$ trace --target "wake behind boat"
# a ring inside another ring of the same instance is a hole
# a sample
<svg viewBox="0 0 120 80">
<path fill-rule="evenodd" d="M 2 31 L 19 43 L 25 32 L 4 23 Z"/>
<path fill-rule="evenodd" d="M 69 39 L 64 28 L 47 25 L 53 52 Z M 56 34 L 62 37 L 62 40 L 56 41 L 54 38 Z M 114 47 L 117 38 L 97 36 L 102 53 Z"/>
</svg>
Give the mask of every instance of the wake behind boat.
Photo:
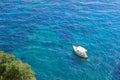
<svg viewBox="0 0 120 80">
<path fill-rule="evenodd" d="M 88 51 L 86 49 L 80 46 L 74 46 L 73 44 L 73 48 L 76 54 L 81 57 L 86 58 L 88 57 L 86 53 Z"/>
</svg>

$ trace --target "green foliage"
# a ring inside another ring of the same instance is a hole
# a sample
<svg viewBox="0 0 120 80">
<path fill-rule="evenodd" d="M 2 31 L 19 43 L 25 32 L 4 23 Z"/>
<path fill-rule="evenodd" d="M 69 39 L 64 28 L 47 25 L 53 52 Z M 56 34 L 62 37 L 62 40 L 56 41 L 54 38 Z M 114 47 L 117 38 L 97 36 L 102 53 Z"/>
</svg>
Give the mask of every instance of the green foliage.
<svg viewBox="0 0 120 80">
<path fill-rule="evenodd" d="M 0 51 L 0 64 L 4 63 L 8 63 L 15 60 L 15 56 L 11 54 L 5 54 L 4 52 Z"/>
<path fill-rule="evenodd" d="M 28 64 L 24 64 L 19 60 L 15 59 L 14 55 L 8 54 L 3 53 L 5 52 L 0 51 L 0 80 L 35 80 L 34 76 L 34 72 L 32 71 L 30 66 Z"/>
</svg>

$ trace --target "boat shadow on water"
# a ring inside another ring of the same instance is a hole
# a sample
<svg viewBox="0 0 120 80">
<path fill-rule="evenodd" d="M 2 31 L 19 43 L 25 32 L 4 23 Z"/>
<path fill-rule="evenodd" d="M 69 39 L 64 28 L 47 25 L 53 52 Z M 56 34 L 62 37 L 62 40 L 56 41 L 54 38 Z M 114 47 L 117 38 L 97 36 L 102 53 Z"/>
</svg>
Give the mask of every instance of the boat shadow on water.
<svg viewBox="0 0 120 80">
<path fill-rule="evenodd" d="M 112 74 L 112 80 L 120 80 L 120 62 L 119 62 L 114 69 L 114 70 Z"/>
</svg>

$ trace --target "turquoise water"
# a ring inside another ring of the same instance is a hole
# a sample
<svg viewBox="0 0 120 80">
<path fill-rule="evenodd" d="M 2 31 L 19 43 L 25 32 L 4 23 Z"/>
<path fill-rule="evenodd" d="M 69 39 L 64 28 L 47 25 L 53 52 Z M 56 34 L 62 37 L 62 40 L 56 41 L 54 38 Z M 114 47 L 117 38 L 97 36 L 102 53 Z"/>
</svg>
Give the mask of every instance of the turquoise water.
<svg viewBox="0 0 120 80">
<path fill-rule="evenodd" d="M 8 53 L 13 53 L 18 58 L 25 62 L 29 63 L 34 71 L 36 72 L 36 76 L 37 80 L 120 80 L 120 0 L 19 0 L 0 0 L 0 49 Z M 84 47 L 88 50 L 88 54 L 89 58 L 87 59 L 82 59 L 73 53 L 72 44 L 76 45 L 80 45 Z"/>
</svg>

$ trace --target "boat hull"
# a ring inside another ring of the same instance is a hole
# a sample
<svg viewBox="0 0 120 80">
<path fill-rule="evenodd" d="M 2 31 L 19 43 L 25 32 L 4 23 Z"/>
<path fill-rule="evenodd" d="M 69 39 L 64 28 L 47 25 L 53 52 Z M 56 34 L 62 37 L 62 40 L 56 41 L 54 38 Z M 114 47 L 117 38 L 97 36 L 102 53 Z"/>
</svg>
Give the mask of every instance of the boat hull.
<svg viewBox="0 0 120 80">
<path fill-rule="evenodd" d="M 84 52 L 84 56 L 82 55 L 81 54 L 81 53 L 77 51 L 77 47 L 73 45 L 73 49 L 77 55 L 83 58 L 88 58 L 87 54 L 85 53 Z"/>
</svg>

